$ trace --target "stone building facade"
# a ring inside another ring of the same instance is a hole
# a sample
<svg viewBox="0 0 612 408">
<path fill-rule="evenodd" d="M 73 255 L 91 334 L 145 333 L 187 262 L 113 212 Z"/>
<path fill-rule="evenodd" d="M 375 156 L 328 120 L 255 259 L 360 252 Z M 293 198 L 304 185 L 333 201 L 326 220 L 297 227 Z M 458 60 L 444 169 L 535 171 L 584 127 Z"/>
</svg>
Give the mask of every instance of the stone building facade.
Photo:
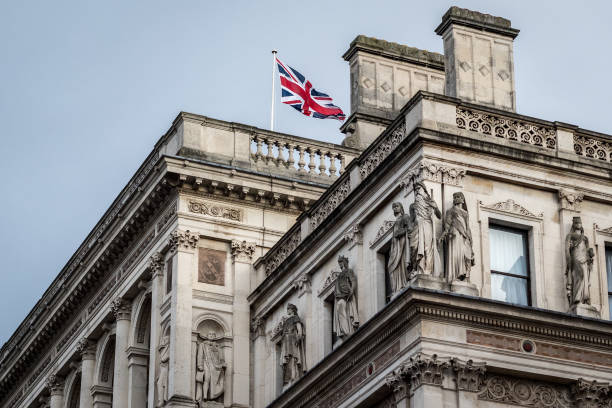
<svg viewBox="0 0 612 408">
<path fill-rule="evenodd" d="M 341 129 L 346 135 L 343 147 L 182 112 L 177 119 L 0 353 L 0 403 L 2 407 L 399 407 L 403 408 L 454 407 L 612 407 L 612 137 L 560 122 L 550 122 L 516 113 L 513 42 L 518 33 L 506 19 L 452 7 L 435 31 L 443 38 L 444 55 L 358 35 L 345 54 L 351 73 L 351 115 Z"/>
</svg>

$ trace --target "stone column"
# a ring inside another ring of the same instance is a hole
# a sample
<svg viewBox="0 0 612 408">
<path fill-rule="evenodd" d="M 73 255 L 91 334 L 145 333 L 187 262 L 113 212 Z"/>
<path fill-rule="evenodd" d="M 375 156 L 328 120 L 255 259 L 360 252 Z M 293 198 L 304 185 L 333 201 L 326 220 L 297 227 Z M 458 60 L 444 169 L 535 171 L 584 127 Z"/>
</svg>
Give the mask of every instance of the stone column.
<svg viewBox="0 0 612 408">
<path fill-rule="evenodd" d="M 59 377 L 52 373 L 46 380 L 46 385 L 50 392 L 50 408 L 64 408 L 64 382 L 63 378 Z"/>
<path fill-rule="evenodd" d="M 442 395 L 442 385 L 444 377 L 443 372 L 450 367 L 450 363 L 445 360 L 438 360 L 436 355 L 429 356 L 419 353 L 401 366 L 401 372 L 410 384 L 410 391 L 411 407 L 417 408 L 438 407 L 444 406 Z"/>
<path fill-rule="evenodd" d="M 396 408 L 410 408 L 409 398 L 408 393 L 408 385 L 400 368 L 387 375 L 385 378 L 386 385 L 391 389 Z"/>
<path fill-rule="evenodd" d="M 156 399 L 155 390 L 158 361 L 159 357 L 157 351 L 158 343 L 161 339 L 160 326 L 160 314 L 159 310 L 163 299 L 163 293 L 164 289 L 163 285 L 164 267 L 164 257 L 161 253 L 157 252 L 150 257 L 149 264 L 149 269 L 151 273 L 151 308 L 150 331 L 149 364 L 148 395 L 149 407 L 155 406 Z"/>
<path fill-rule="evenodd" d="M 113 399 L 112 408 L 127 408 L 129 391 L 128 361 L 126 353 L 129 340 L 131 313 L 131 304 L 122 298 L 118 297 L 111 302 L 111 310 L 116 320 L 115 346 L 114 365 L 113 388 Z"/>
<path fill-rule="evenodd" d="M 200 235 L 187 231 L 176 230 L 171 233 L 169 244 L 171 253 L 175 255 L 172 284 L 170 311 L 171 315 L 170 326 L 170 346 L 168 392 L 168 406 L 173 407 L 193 406 L 193 389 L 195 385 L 192 376 L 192 285 L 196 264 L 195 250 Z"/>
<path fill-rule="evenodd" d="M 246 406 L 250 405 L 250 352 L 250 307 L 247 298 L 250 292 L 250 288 L 252 265 L 252 258 L 256 248 L 256 243 L 235 240 L 231 242 L 231 247 L 234 275 L 233 333 L 233 366 L 232 403 Z"/>
<path fill-rule="evenodd" d="M 86 338 L 79 339 L 77 346 L 77 350 L 80 355 L 82 360 L 81 369 L 80 400 L 79 405 L 80 408 L 89 408 L 93 407 L 93 398 L 91 392 L 91 388 L 94 382 L 95 368 L 95 361 L 96 351 L 94 343 Z"/>
<path fill-rule="evenodd" d="M 456 375 L 455 382 L 456 382 L 458 397 L 458 408 L 464 408 L 476 406 L 478 405 L 478 401 L 477 396 L 483 385 L 486 372 L 486 363 L 474 363 L 472 360 L 464 361 L 454 358 L 451 361 L 452 368 Z"/>
<path fill-rule="evenodd" d="M 253 395 L 253 406 L 257 408 L 265 406 L 265 378 L 266 372 L 265 368 L 266 360 L 266 348 L 265 321 L 261 318 L 254 318 L 251 324 L 251 332 L 254 351 L 254 378 L 253 380 L 254 386 L 252 391 Z"/>
</svg>

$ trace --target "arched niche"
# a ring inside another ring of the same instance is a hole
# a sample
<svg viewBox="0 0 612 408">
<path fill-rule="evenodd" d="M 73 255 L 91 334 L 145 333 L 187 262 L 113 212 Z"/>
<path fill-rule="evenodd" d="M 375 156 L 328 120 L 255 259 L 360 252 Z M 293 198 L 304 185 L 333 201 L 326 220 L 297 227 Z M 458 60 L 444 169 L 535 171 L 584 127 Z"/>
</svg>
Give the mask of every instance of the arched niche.
<svg viewBox="0 0 612 408">
<path fill-rule="evenodd" d="M 81 372 L 76 371 L 67 379 L 66 386 L 66 396 L 64 404 L 64 408 L 79 408 L 80 404 Z"/>
<path fill-rule="evenodd" d="M 145 349 L 149 348 L 150 340 L 151 306 L 151 293 L 145 293 L 139 300 L 137 303 L 136 312 L 136 319 L 132 331 L 130 343 L 133 346 Z"/>
<path fill-rule="evenodd" d="M 205 314 L 197 318 L 194 327 L 194 331 L 200 336 L 204 338 L 210 333 L 215 333 L 217 338 L 227 338 L 231 337 L 231 333 L 228 325 L 221 317 L 211 314 Z"/>
<path fill-rule="evenodd" d="M 113 384 L 114 368 L 115 342 L 115 335 L 108 335 L 105 339 L 100 349 L 100 357 L 98 360 L 98 367 L 96 371 L 96 384 L 107 387 L 112 388 Z"/>
</svg>

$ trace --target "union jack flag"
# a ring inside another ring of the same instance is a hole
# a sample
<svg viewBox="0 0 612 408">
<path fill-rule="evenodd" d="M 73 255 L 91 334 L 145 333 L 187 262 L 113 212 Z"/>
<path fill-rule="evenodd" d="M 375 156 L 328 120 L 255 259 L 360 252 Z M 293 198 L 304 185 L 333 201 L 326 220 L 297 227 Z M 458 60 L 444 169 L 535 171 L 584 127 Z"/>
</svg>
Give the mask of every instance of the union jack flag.
<svg viewBox="0 0 612 408">
<path fill-rule="evenodd" d="M 341 109 L 333 104 L 332 98 L 328 95 L 314 89 L 311 83 L 303 75 L 293 68 L 283 63 L 277 58 L 276 60 L 280 77 L 281 91 L 281 102 L 291 106 L 305 115 L 321 119 L 330 118 L 345 121 L 345 115 Z"/>
</svg>

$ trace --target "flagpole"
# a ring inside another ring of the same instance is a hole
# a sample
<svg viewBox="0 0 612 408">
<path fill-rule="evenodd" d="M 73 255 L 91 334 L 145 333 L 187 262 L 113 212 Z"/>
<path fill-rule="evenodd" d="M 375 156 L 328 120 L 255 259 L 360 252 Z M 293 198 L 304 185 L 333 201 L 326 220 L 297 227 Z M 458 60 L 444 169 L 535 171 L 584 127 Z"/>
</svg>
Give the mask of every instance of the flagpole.
<svg viewBox="0 0 612 408">
<path fill-rule="evenodd" d="M 274 119 L 275 97 L 275 78 L 276 58 L 277 50 L 272 50 L 273 59 L 272 72 L 272 90 L 271 109 L 270 130 L 273 131 L 274 129 Z"/>
</svg>

